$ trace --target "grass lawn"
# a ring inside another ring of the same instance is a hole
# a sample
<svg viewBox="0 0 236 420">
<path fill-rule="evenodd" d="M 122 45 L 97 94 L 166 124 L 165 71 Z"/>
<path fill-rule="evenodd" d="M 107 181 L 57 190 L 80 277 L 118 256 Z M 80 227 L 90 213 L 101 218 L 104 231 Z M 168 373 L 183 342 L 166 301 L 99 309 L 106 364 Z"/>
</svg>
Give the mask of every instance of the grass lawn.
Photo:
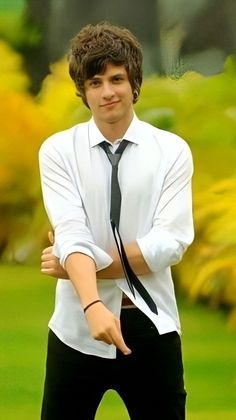
<svg viewBox="0 0 236 420">
<path fill-rule="evenodd" d="M 13 266 L 0 265 L 0 401 L 0 419 L 15 420 L 39 420 L 42 387 L 44 376 L 44 368 L 47 332 L 47 323 L 52 311 L 54 303 L 54 281 L 40 274 L 39 270 L 35 267 Z M 200 305 L 191 305 L 182 299 L 179 304 L 183 330 L 183 347 L 185 366 L 186 387 L 188 392 L 187 409 L 187 420 L 236 420 L 236 332 L 228 329 L 224 314 L 211 310 Z M 95 420 L 128 420 L 128 416 L 122 402 L 114 392 L 110 391 L 104 396 Z"/>
</svg>

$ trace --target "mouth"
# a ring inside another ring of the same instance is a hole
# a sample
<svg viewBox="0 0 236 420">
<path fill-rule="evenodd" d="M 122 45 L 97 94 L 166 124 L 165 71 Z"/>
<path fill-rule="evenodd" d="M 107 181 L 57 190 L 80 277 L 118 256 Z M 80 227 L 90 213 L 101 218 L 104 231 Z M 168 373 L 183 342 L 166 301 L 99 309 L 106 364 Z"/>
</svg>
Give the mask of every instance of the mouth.
<svg viewBox="0 0 236 420">
<path fill-rule="evenodd" d="M 107 108 L 112 107 L 120 102 L 118 101 L 111 101 L 113 102 L 109 102 L 101 105 L 102 108 Z"/>
</svg>

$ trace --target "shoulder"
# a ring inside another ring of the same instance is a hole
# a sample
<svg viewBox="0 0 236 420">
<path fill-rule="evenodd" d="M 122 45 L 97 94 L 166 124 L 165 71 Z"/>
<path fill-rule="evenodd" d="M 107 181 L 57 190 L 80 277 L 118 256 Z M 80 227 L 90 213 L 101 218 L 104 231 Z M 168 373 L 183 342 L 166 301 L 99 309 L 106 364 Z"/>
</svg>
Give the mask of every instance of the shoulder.
<svg viewBox="0 0 236 420">
<path fill-rule="evenodd" d="M 39 156 L 41 157 L 48 154 L 54 153 L 58 154 L 62 153 L 63 154 L 69 151 L 73 146 L 75 141 L 79 141 L 83 134 L 83 133 L 87 131 L 88 123 L 81 123 L 62 131 L 53 134 L 43 141 L 40 147 L 39 152 Z"/>
<path fill-rule="evenodd" d="M 156 127 L 142 120 L 138 120 L 139 129 L 139 133 L 142 133 L 140 138 L 145 147 L 151 147 L 151 144 L 155 149 L 157 146 L 161 153 L 169 156 L 178 154 L 183 153 L 191 157 L 191 152 L 190 147 L 187 141 L 180 136 L 175 133 L 162 129 Z"/>
<path fill-rule="evenodd" d="M 158 128 L 146 122 L 140 120 L 138 121 L 139 127 L 139 133 L 141 134 L 140 141 L 143 145 L 142 150 L 146 150 L 149 149 L 149 153 L 154 154 L 160 155 L 162 163 L 166 166 L 166 170 L 180 168 L 185 168 L 189 173 L 193 173 L 193 160 L 192 153 L 190 147 L 185 139 L 178 135 L 172 132 Z"/>
<path fill-rule="evenodd" d="M 156 127 L 151 124 L 141 120 L 139 120 L 139 122 L 141 130 L 145 132 L 147 138 L 147 135 L 162 146 L 165 147 L 171 147 L 169 146 L 178 147 L 189 147 L 187 141 L 175 133 L 162 129 Z"/>
</svg>

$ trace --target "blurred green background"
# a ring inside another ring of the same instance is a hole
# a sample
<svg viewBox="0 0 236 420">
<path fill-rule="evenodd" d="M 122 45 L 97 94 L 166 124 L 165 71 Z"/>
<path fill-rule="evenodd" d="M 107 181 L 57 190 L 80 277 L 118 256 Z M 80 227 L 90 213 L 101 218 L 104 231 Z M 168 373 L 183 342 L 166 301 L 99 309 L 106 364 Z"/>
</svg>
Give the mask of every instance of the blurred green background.
<svg viewBox="0 0 236 420">
<path fill-rule="evenodd" d="M 234 24 L 236 5 L 234 0 L 221 1 L 217 0 L 150 0 L 145 6 L 143 1 L 118 1 L 115 7 L 105 0 L 85 2 L 76 0 L 61 1 L 51 0 L 18 0 L 0 1 L 0 116 L 1 126 L 0 149 L 0 254 L 1 338 L 0 418 L 32 420 L 37 419 L 43 378 L 47 323 L 53 308 L 55 282 L 40 275 L 40 252 L 47 243 L 48 223 L 42 203 L 38 167 L 38 149 L 46 137 L 55 132 L 87 119 L 89 114 L 75 94 L 75 89 L 67 73 L 66 53 L 69 41 L 84 24 L 106 19 L 128 27 L 139 37 L 144 49 L 144 80 L 141 97 L 134 109 L 138 116 L 161 128 L 176 132 L 188 142 L 193 154 L 195 170 L 193 181 L 195 240 L 182 261 L 173 271 L 183 324 L 187 383 L 189 387 L 189 419 L 207 420 L 236 417 L 236 362 L 235 357 L 236 319 L 236 216 L 236 28 Z M 115 419 L 115 411 L 121 418 L 118 399 L 111 393 L 102 405 L 99 420 L 109 418 Z"/>
</svg>

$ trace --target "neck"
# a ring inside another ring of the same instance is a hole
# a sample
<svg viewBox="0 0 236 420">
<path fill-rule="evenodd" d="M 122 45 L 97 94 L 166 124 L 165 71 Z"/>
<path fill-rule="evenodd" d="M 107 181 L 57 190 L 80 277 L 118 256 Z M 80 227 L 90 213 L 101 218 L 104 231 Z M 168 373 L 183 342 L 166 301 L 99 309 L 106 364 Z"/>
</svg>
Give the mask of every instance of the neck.
<svg viewBox="0 0 236 420">
<path fill-rule="evenodd" d="M 112 143 L 116 141 L 118 139 L 122 139 L 126 132 L 133 118 L 133 114 L 125 123 L 123 120 L 118 122 L 102 123 L 99 121 L 94 120 L 99 130 L 103 135 L 106 139 Z"/>
</svg>

